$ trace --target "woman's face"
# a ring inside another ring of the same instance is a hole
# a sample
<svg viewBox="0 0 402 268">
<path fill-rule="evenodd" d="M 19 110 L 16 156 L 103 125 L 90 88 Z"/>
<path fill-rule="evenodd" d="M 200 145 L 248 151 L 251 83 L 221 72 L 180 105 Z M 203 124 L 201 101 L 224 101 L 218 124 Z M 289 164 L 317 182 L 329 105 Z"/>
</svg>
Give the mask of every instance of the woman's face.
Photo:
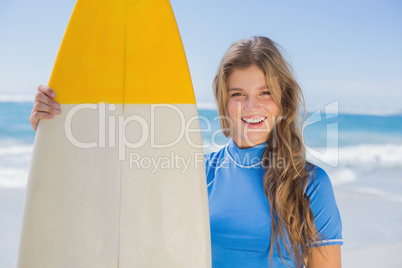
<svg viewBox="0 0 402 268">
<path fill-rule="evenodd" d="M 229 77 L 227 82 L 228 90 L 227 94 L 228 98 L 227 104 L 228 114 L 231 121 L 233 140 L 239 148 L 248 148 L 266 142 L 270 133 L 273 128 L 275 123 L 275 119 L 279 112 L 279 107 L 275 102 L 268 87 L 264 73 L 255 65 L 245 69 L 235 69 Z"/>
</svg>

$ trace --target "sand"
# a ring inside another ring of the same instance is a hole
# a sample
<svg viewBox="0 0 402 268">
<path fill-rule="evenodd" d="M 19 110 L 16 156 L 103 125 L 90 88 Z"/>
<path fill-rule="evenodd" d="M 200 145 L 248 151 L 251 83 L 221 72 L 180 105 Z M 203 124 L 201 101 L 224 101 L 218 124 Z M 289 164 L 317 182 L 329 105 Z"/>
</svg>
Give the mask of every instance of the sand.
<svg viewBox="0 0 402 268">
<path fill-rule="evenodd" d="M 25 189 L 0 189 L 0 268 L 16 268 L 18 250 L 19 240 L 20 235 L 23 211 L 23 204 L 25 197 Z"/>
<path fill-rule="evenodd" d="M 391 244 L 387 245 L 375 246 L 370 247 L 356 250 L 352 250 L 348 251 L 342 250 L 342 268 L 375 268 L 373 267 L 381 268 L 398 268 L 402 267 L 402 242 L 399 243 Z"/>
</svg>

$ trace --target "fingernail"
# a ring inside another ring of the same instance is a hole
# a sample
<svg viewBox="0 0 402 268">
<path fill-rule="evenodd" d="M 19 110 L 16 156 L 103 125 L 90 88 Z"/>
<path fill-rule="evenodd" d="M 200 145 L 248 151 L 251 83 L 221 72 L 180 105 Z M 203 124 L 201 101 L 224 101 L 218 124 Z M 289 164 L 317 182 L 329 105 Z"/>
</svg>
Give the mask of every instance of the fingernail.
<svg viewBox="0 0 402 268">
<path fill-rule="evenodd" d="M 54 117 L 51 113 L 49 116 L 49 118 L 53 118 Z"/>
<path fill-rule="evenodd" d="M 54 106 L 55 108 L 59 108 L 60 106 L 60 104 L 56 102 L 55 101 Z"/>
<path fill-rule="evenodd" d="M 55 98 L 56 96 L 55 92 L 52 92 L 51 94 L 52 98 Z"/>
<path fill-rule="evenodd" d="M 61 110 L 58 110 L 58 109 L 54 111 L 58 114 L 62 113 L 61 112 Z"/>
</svg>

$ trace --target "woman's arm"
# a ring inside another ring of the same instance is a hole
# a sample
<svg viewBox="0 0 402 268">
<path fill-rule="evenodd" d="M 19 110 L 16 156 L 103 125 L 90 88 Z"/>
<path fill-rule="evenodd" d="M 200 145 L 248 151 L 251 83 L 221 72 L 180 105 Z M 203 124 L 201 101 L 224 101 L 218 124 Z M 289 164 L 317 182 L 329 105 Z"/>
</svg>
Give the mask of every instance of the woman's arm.
<svg viewBox="0 0 402 268">
<path fill-rule="evenodd" d="M 40 119 L 48 119 L 52 118 L 56 114 L 60 114 L 60 104 L 53 100 L 56 96 L 55 92 L 49 87 L 41 84 L 38 88 L 38 92 L 35 97 L 34 105 L 29 120 L 35 132 L 36 131 L 38 123 Z"/>
<path fill-rule="evenodd" d="M 311 257 L 308 264 L 308 268 L 340 268 L 341 266 L 341 252 L 340 245 L 335 245 L 331 246 L 326 246 L 313 248 Z"/>
</svg>

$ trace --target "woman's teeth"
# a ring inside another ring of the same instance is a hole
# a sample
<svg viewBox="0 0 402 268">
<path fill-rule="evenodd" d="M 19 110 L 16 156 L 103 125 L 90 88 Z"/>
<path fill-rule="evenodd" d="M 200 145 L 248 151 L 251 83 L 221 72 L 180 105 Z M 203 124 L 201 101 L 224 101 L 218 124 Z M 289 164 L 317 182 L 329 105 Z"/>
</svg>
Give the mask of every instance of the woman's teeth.
<svg viewBox="0 0 402 268">
<path fill-rule="evenodd" d="M 254 124 L 259 123 L 266 119 L 266 117 L 255 117 L 251 118 L 242 118 L 242 119 L 245 123 Z"/>
</svg>

